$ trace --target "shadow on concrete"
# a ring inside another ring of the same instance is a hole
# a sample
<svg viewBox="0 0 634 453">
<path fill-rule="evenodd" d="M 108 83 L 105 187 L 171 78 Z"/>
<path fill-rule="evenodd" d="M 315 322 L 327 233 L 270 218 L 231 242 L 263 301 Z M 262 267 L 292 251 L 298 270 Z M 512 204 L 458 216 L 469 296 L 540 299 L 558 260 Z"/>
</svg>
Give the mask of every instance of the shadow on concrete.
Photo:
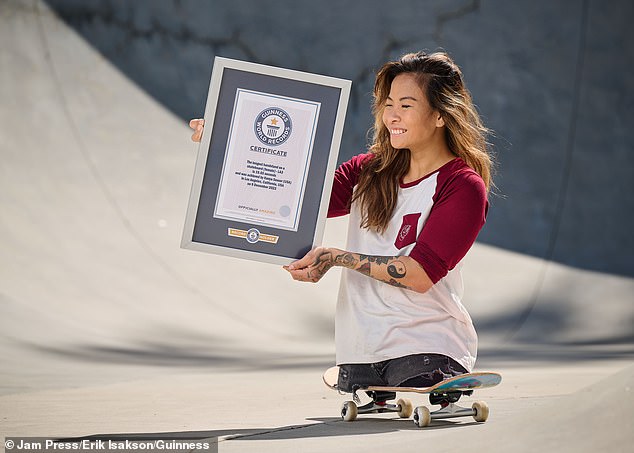
<svg viewBox="0 0 634 453">
<path fill-rule="evenodd" d="M 116 344 L 102 344 L 86 338 L 79 338 L 65 343 L 59 339 L 46 343 L 36 342 L 31 339 L 18 340 L 22 349 L 64 363 L 74 363 L 89 365 L 93 363 L 126 366 L 180 369 L 191 368 L 236 371 L 290 370 L 313 369 L 321 372 L 334 364 L 335 354 L 328 351 L 328 345 L 335 342 L 330 318 L 321 336 L 315 337 L 312 331 L 301 338 L 290 338 L 281 343 L 300 341 L 308 346 L 300 351 L 284 348 L 267 347 L 263 350 L 255 344 L 238 345 L 234 339 L 217 336 L 212 333 L 190 331 L 180 326 L 147 326 L 144 332 L 116 337 Z M 566 362 L 594 360 L 629 359 L 634 357 L 634 332 L 612 325 L 602 327 L 591 324 L 584 325 L 572 317 L 571 310 L 565 300 L 557 301 L 541 302 L 533 309 L 530 319 L 519 332 L 509 335 L 509 329 L 521 315 L 522 307 L 498 315 L 474 320 L 480 339 L 477 364 L 478 369 L 498 367 L 506 363 Z M 596 324 L 600 322 L 589 318 L 588 322 Z"/>
<path fill-rule="evenodd" d="M 228 347 L 194 351 L 185 346 L 181 347 L 157 343 L 149 343 L 141 345 L 134 345 L 122 347 L 109 347 L 85 344 L 79 344 L 63 347 L 53 347 L 38 345 L 29 346 L 37 352 L 61 359 L 75 362 L 174 368 L 208 368 L 233 370 L 308 369 L 325 369 L 332 366 L 334 359 L 333 355 L 307 354 L 300 355 L 285 353 L 260 352 L 253 350 L 245 350 L 237 351 Z"/>
<path fill-rule="evenodd" d="M 148 367 L 178 369 L 208 369 L 230 371 L 252 371 L 313 369 L 320 372 L 333 365 L 335 359 L 334 354 L 319 354 L 308 350 L 302 354 L 279 352 L 234 349 L 228 346 L 223 347 L 193 350 L 187 346 L 176 346 L 163 343 L 155 343 L 133 344 L 116 347 L 91 344 L 75 344 L 64 346 L 29 345 L 25 347 L 34 352 L 44 354 L 51 359 L 84 364 L 98 363 L 123 366 Z M 547 342 L 515 343 L 511 342 L 481 345 L 478 354 L 477 368 L 499 366 L 505 363 L 544 363 L 630 359 L 634 356 L 634 340 L 629 336 L 601 341 Z"/>
<path fill-rule="evenodd" d="M 213 443 L 234 440 L 248 441 L 253 440 L 285 440 L 332 437 L 373 435 L 404 431 L 412 431 L 421 430 L 409 419 L 381 418 L 377 415 L 364 417 L 351 423 L 343 421 L 339 418 L 330 417 L 306 419 L 317 423 L 298 424 L 274 428 L 258 428 L 176 432 L 97 434 L 80 437 L 57 439 L 61 442 L 79 443 L 85 441 L 93 442 L 100 441 L 122 442 L 127 440 L 131 442 L 152 441 L 162 440 L 195 441 L 208 440 Z M 479 424 L 465 417 L 469 421 L 435 420 L 425 430 L 438 430 L 471 426 Z"/>
</svg>

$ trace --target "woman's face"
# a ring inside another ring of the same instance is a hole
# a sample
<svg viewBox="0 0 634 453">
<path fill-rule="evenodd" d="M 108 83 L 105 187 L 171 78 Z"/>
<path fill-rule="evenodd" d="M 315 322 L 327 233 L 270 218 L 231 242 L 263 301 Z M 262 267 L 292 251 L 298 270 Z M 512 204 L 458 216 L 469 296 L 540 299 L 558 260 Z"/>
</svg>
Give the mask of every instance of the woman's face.
<svg viewBox="0 0 634 453">
<path fill-rule="evenodd" d="M 444 122 L 437 111 L 432 109 L 414 74 L 406 73 L 397 75 L 391 85 L 390 92 L 384 107 L 382 119 L 390 134 L 391 145 L 397 149 L 409 149 L 413 152 L 424 150 L 426 146 L 432 143 L 435 138 L 435 134 L 442 132 L 440 128 L 444 126 Z"/>
</svg>

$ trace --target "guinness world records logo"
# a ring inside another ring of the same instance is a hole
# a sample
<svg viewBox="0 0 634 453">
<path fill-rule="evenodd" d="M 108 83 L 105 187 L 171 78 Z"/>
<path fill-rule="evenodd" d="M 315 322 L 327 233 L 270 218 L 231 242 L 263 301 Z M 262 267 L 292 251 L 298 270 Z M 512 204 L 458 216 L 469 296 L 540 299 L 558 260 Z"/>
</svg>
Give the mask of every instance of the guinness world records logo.
<svg viewBox="0 0 634 453">
<path fill-rule="evenodd" d="M 277 146 L 288 140 L 292 131 L 292 122 L 288 113 L 281 109 L 276 107 L 271 107 L 260 112 L 256 118 L 254 126 L 255 133 L 258 138 L 264 145 Z"/>
<path fill-rule="evenodd" d="M 260 232 L 256 228 L 252 228 L 247 231 L 246 239 L 249 243 L 253 244 L 258 242 L 260 238 Z"/>
</svg>

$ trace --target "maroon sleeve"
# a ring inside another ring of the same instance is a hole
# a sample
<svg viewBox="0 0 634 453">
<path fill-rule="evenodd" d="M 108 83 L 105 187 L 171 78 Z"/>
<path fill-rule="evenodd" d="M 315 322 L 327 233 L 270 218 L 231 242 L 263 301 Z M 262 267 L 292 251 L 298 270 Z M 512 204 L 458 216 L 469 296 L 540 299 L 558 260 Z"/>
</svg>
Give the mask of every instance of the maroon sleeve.
<svg viewBox="0 0 634 453">
<path fill-rule="evenodd" d="M 434 198 L 434 203 L 427 220 L 410 255 L 414 259 L 420 264 L 434 284 L 447 275 L 448 271 L 454 268 L 466 254 L 473 244 L 485 221 L 488 208 L 487 193 L 484 183 L 478 174 L 470 170 L 455 175 L 445 182 L 438 181 L 439 185 Z"/>
<path fill-rule="evenodd" d="M 348 161 L 341 164 L 335 172 L 328 213 L 328 217 L 336 217 L 349 214 L 350 210 L 350 202 L 352 197 L 354 186 L 357 184 L 362 165 L 373 155 L 369 154 L 361 154 L 354 157 Z"/>
</svg>

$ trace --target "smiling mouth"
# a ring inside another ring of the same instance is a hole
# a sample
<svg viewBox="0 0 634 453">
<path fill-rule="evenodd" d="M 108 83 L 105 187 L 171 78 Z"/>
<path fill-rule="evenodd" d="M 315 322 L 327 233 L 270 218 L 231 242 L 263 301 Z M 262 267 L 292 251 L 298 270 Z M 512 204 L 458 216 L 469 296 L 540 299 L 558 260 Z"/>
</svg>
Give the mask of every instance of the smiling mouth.
<svg viewBox="0 0 634 453">
<path fill-rule="evenodd" d="M 406 132 L 406 130 L 404 129 L 396 128 L 394 129 L 389 129 L 391 135 L 400 135 Z"/>
</svg>

